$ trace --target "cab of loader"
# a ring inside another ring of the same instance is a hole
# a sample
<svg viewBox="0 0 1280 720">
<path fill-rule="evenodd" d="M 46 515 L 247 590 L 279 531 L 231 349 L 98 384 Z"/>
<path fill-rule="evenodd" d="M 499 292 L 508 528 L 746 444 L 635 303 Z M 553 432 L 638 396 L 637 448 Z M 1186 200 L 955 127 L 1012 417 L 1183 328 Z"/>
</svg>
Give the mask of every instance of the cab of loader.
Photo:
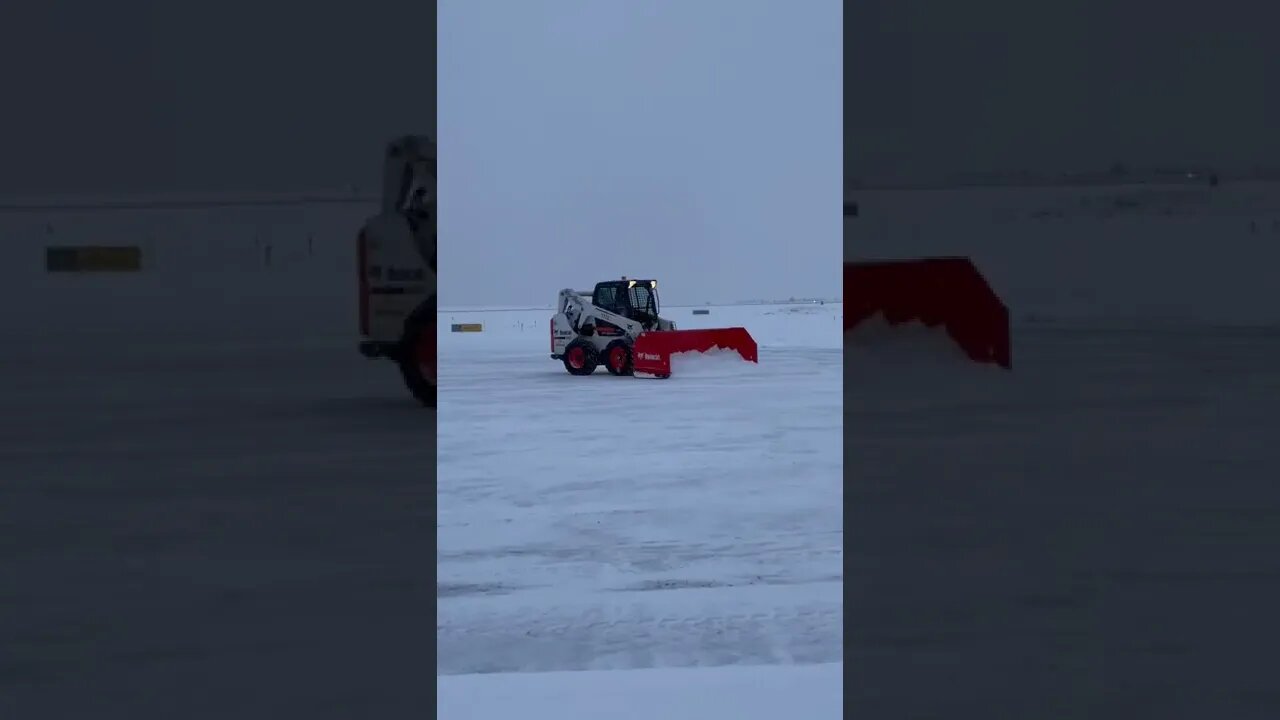
<svg viewBox="0 0 1280 720">
<path fill-rule="evenodd" d="M 592 294 L 592 304 L 640 323 L 649 330 L 656 325 L 659 317 L 659 303 L 656 290 L 656 280 L 624 279 L 597 283 Z"/>
</svg>

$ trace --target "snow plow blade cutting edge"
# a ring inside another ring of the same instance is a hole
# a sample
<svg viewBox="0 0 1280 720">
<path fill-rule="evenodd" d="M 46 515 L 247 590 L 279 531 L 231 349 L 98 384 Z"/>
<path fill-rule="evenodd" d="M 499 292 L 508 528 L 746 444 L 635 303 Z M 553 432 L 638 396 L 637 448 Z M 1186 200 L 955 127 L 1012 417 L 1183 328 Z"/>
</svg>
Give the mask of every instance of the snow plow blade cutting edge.
<svg viewBox="0 0 1280 720">
<path fill-rule="evenodd" d="M 668 378 L 671 374 L 671 359 L 673 355 L 688 352 L 706 353 L 716 349 L 736 351 L 746 361 L 758 363 L 758 346 L 744 327 L 657 331 L 644 331 L 637 337 L 633 350 L 633 373 L 639 377 Z"/>
</svg>

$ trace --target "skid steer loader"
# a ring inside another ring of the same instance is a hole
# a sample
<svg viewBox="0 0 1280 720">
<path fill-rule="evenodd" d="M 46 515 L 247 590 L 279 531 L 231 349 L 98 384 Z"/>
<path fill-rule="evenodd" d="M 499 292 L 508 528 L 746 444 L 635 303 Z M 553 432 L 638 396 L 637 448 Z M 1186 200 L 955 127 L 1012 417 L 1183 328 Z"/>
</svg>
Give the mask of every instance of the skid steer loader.
<svg viewBox="0 0 1280 720">
<path fill-rule="evenodd" d="M 380 212 L 366 221 L 357 239 L 360 353 L 368 358 L 388 358 L 396 364 L 410 393 L 426 407 L 436 406 L 436 157 L 434 140 L 427 136 L 404 136 L 393 140 L 386 145 Z"/>
<path fill-rule="evenodd" d="M 685 330 L 677 330 L 673 322 L 659 316 L 656 280 L 629 279 L 625 276 L 618 280 L 597 283 L 592 291 L 560 290 L 557 312 L 550 321 L 551 358 L 562 361 L 567 371 L 574 376 L 591 375 L 602 364 L 611 375 L 662 378 L 670 378 L 672 355 L 689 352 L 705 353 L 715 349 L 736 350 L 745 361 L 758 362 L 757 343 L 743 327 Z"/>
</svg>

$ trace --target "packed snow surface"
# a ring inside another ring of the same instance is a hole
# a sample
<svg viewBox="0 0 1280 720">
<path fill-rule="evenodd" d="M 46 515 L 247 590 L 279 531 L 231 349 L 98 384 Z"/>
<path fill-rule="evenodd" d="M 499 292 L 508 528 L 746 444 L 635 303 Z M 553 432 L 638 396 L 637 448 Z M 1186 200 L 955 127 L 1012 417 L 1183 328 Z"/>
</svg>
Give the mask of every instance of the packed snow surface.
<svg viewBox="0 0 1280 720">
<path fill-rule="evenodd" d="M 53 233 L 13 234 L 0 247 L 6 342 L 0 363 L 0 718 L 149 717 L 199 718 L 260 717 L 403 717 L 426 714 L 431 692 L 420 675 L 433 659 L 429 562 L 435 418 L 409 399 L 393 366 L 357 355 L 351 217 L 333 244 L 319 234 L 310 252 L 305 233 L 287 239 L 293 225 L 277 226 L 272 264 L 265 263 L 261 241 L 229 224 L 200 236 L 158 234 L 145 250 L 142 274 L 46 275 L 42 244 L 90 240 L 93 219 L 85 218 L 83 236 L 68 239 L 72 219 L 52 219 Z M 109 222 L 102 237 L 127 238 Z"/>
<path fill-rule="evenodd" d="M 614 672 L 602 671 L 458 675 L 439 678 L 438 717 L 453 720 L 488 720 L 496 718 L 526 718 L 530 720 L 706 720 L 717 717 L 738 720 L 776 720 L 780 718 L 842 718 L 841 667 L 839 663 L 806 665 L 731 666 L 691 669 L 664 668 Z"/>
<path fill-rule="evenodd" d="M 1182 329 L 1015 328 L 1013 372 L 971 363 L 919 326 L 903 328 L 901 342 L 869 347 L 849 337 L 845 378 L 846 515 L 851 623 L 846 629 L 851 676 L 864 679 L 845 688 L 851 706 L 877 717 L 975 716 L 987 713 L 994 697 L 1012 717 L 1085 717 L 1132 708 L 1164 717 L 1274 717 L 1274 680 L 1268 650 L 1241 652 L 1257 634 L 1274 632 L 1274 607 L 1280 607 L 1280 567 L 1274 549 L 1280 542 L 1280 495 L 1274 490 L 1280 464 L 1280 332 L 1265 328 L 1218 328 L 1187 323 Z"/>
<path fill-rule="evenodd" d="M 713 307 L 708 316 L 667 308 L 681 328 L 744 326 L 759 343 L 759 364 L 746 362 L 734 352 L 675 358 L 672 378 L 657 381 L 611 376 L 601 369 L 589 377 L 572 377 L 550 354 L 549 323 L 553 311 L 441 311 L 439 340 L 438 661 L 442 675 L 537 672 L 511 681 L 441 678 L 442 704 L 491 703 L 513 696 L 556 717 L 676 717 L 727 702 L 724 691 L 733 687 L 740 705 L 772 717 L 767 708 L 811 708 L 811 717 L 837 717 L 842 639 L 841 406 L 841 305 Z M 550 672 L 665 668 L 623 677 L 541 675 Z M 776 678 L 754 665 L 822 665 L 826 668 L 780 670 Z M 705 674 L 699 666 L 743 666 L 742 673 Z M 451 324 L 481 322 L 481 333 L 451 333 Z M 633 700 L 601 706 L 604 689 Z"/>
<path fill-rule="evenodd" d="M 837 306 L 712 308 L 709 318 L 677 309 L 682 326 L 711 322 L 746 326 L 763 345 L 758 367 L 692 367 L 667 381 L 571 377 L 547 355 L 549 312 L 459 314 L 452 322 L 483 321 L 484 333 L 451 334 L 443 314 L 439 558 L 422 556 L 431 533 L 437 416 L 410 400 L 392 364 L 358 356 L 354 232 L 367 209 L 298 210 L 39 212 L 4 216 L 0 261 L 7 344 L 0 361 L 0 717 L 228 717 L 389 718 L 428 715 L 432 687 L 422 674 L 438 657 L 442 673 L 541 670 L 552 674 L 452 675 L 441 680 L 442 707 L 485 707 L 512 698 L 524 716 L 565 718 L 588 682 L 622 701 L 591 717 L 624 717 L 649 705 L 659 717 L 706 707 L 707 699 L 767 709 L 788 697 L 810 717 L 835 717 L 841 640 L 840 407 L 840 318 Z M 144 247 L 142 273 L 77 276 L 44 272 L 47 245 L 136 241 Z M 555 675 L 555 671 L 656 667 L 637 674 Z M 438 588 L 429 583 L 432 561 L 441 562 Z M 441 603 L 436 625 L 428 611 L 434 593 Z"/>
</svg>

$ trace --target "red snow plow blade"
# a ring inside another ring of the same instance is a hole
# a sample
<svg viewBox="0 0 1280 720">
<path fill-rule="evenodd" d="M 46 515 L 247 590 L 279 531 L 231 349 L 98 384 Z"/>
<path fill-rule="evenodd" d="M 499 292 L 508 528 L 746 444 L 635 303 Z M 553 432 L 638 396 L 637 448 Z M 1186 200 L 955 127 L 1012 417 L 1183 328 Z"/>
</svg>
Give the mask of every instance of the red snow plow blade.
<svg viewBox="0 0 1280 720">
<path fill-rule="evenodd" d="M 642 332 L 637 338 L 633 350 L 633 370 L 635 374 L 665 378 L 671 376 L 671 359 L 674 354 L 689 352 L 705 353 L 717 348 L 737 351 L 745 361 L 758 362 L 758 345 L 744 327 L 725 328 Z"/>
<path fill-rule="evenodd" d="M 944 326 L 950 336 L 975 362 L 996 364 L 1007 369 L 1012 368 L 1012 358 L 1008 309 L 969 259 L 961 257 L 846 263 L 844 271 L 846 301 L 845 332 L 880 313 L 891 326 L 916 320 L 929 327 Z"/>
</svg>

